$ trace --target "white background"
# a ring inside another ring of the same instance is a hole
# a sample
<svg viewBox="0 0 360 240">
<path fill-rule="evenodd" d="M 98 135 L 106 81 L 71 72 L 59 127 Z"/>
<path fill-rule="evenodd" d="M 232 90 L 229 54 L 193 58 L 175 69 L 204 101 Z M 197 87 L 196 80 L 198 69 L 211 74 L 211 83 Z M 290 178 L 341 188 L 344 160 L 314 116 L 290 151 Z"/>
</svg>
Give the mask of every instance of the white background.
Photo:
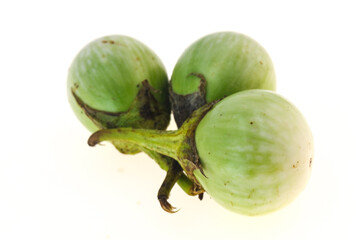
<svg viewBox="0 0 360 240">
<path fill-rule="evenodd" d="M 359 7 L 352 1 L 184 1 L 34 1 L 0 1 L 0 102 L 1 106 L 0 205 L 0 239 L 87 239 L 329 239 L 360 239 L 358 230 L 359 212 L 360 153 L 359 128 L 360 35 Z M 136 38 L 152 48 L 163 61 L 170 76 L 177 59 L 188 45 L 208 33 L 227 30 L 248 34 L 264 46 L 272 58 L 276 69 L 278 84 L 278 92 L 294 103 L 303 113 L 311 126 L 315 140 L 315 154 L 312 177 L 305 191 L 290 205 L 272 214 L 259 217 L 248 217 L 232 213 L 219 206 L 207 194 L 203 201 L 187 196 L 176 186 L 169 199 L 174 206 L 181 208 L 177 214 L 167 214 L 160 207 L 155 196 L 165 174 L 147 155 L 126 156 L 119 154 L 109 143 L 92 149 L 86 144 L 89 133 L 76 119 L 67 101 L 66 90 L 67 70 L 76 54 L 85 44 L 103 35 L 122 34 Z"/>
</svg>

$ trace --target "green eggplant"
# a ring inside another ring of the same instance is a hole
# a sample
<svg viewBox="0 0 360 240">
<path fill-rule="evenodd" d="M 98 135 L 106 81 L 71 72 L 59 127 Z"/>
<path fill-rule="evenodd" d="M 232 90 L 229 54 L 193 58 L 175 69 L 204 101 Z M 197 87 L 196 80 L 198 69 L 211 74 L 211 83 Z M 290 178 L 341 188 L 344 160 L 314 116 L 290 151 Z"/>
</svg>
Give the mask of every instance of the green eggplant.
<svg viewBox="0 0 360 240">
<path fill-rule="evenodd" d="M 175 66 L 171 77 L 170 92 L 170 98 L 176 122 L 179 128 L 193 111 L 205 104 L 232 94 L 239 91 L 251 89 L 259 89 L 276 90 L 276 79 L 275 72 L 271 58 L 264 48 L 257 42 L 251 38 L 243 34 L 232 32 L 218 32 L 203 37 L 192 44 L 186 49 L 177 62 Z"/>
<path fill-rule="evenodd" d="M 88 140 L 89 145 L 93 146 L 103 141 L 115 141 L 126 142 L 137 145 L 168 156 L 176 160 L 192 180 L 202 188 L 217 202 L 222 206 L 234 212 L 249 215 L 260 215 L 274 211 L 292 202 L 302 191 L 305 187 L 311 174 L 314 155 L 313 137 L 310 129 L 305 119 L 299 110 L 287 100 L 278 94 L 267 90 L 245 90 L 206 104 L 195 111 L 184 123 L 181 128 L 175 131 L 123 128 L 103 130 L 94 133 Z"/>
</svg>

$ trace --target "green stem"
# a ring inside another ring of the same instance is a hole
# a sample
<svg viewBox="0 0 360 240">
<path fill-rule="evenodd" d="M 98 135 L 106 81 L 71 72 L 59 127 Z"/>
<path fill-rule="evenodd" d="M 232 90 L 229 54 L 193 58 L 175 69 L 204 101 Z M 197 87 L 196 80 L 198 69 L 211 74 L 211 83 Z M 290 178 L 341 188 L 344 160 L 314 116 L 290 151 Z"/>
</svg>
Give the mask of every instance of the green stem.
<svg viewBox="0 0 360 240">
<path fill-rule="evenodd" d="M 162 208 L 166 211 L 170 213 L 172 213 L 176 212 L 174 207 L 167 201 L 170 195 L 170 192 L 175 184 L 177 182 L 183 171 L 180 165 L 175 161 L 173 159 L 167 172 L 166 176 L 158 192 L 158 199 Z"/>
<path fill-rule="evenodd" d="M 109 141 L 115 144 L 126 144 L 135 145 L 141 148 L 150 150 L 160 154 L 165 155 L 174 159 L 178 162 L 187 175 L 194 183 L 198 189 L 202 189 L 201 185 L 196 178 L 194 174 L 194 170 L 199 170 L 204 175 L 200 160 L 195 145 L 195 133 L 197 126 L 205 115 L 218 101 L 214 101 L 205 105 L 193 112 L 190 118 L 186 121 L 184 123 L 180 129 L 176 131 L 170 131 L 149 129 L 127 128 L 108 129 L 100 130 L 91 135 L 88 141 L 89 146 L 94 146 L 103 141 Z M 168 166 L 171 162 L 166 161 L 165 162 Z"/>
<path fill-rule="evenodd" d="M 88 141 L 89 146 L 94 146 L 99 143 L 105 141 L 109 141 L 114 142 L 119 141 L 137 145 L 138 146 L 168 156 L 177 160 L 179 160 L 177 154 L 177 150 L 181 145 L 182 141 L 184 137 L 181 131 L 167 131 L 148 129 L 119 128 L 115 129 L 106 129 L 98 131 L 91 135 Z"/>
<path fill-rule="evenodd" d="M 159 165 L 162 170 L 167 171 L 168 171 L 170 165 L 173 160 L 170 158 L 166 156 L 150 150 L 146 148 L 141 147 L 140 150 L 146 154 L 151 158 Z"/>
<path fill-rule="evenodd" d="M 197 185 L 192 181 L 183 173 L 182 173 L 177 182 L 178 185 L 182 188 L 184 192 L 191 196 L 195 196 L 205 191 L 203 189 L 199 189 Z M 141 148 L 141 150 L 154 160 L 160 167 L 162 169 L 165 171 L 169 170 L 170 166 L 174 160 L 168 157 L 158 153 L 150 150 L 146 148 Z"/>
</svg>

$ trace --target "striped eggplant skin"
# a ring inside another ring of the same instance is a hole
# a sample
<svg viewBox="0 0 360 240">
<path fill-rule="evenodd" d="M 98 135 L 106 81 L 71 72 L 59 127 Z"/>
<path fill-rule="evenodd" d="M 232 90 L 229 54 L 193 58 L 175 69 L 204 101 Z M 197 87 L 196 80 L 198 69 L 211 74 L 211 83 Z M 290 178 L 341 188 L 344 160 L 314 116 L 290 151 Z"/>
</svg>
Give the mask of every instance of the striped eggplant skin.
<svg viewBox="0 0 360 240">
<path fill-rule="evenodd" d="M 312 134 L 306 121 L 297 108 L 281 96 L 270 91 L 260 90 L 249 90 L 236 93 L 224 99 L 215 105 L 200 122 L 195 133 L 195 142 L 206 178 L 198 171 L 193 172 L 208 194 L 222 206 L 234 212 L 249 215 L 261 215 L 278 209 L 288 204 L 305 188 L 311 173 L 314 147 Z"/>
<path fill-rule="evenodd" d="M 188 47 L 179 59 L 174 68 L 171 78 L 171 87 L 173 92 L 180 95 L 192 94 L 198 90 L 200 83 L 199 75 L 206 79 L 206 102 L 210 102 L 232 94 L 239 91 L 250 89 L 259 89 L 276 90 L 276 79 L 275 72 L 272 61 L 264 48 L 254 40 L 247 36 L 239 33 L 231 32 L 218 32 L 206 36 L 198 40 Z"/>
<path fill-rule="evenodd" d="M 77 96 L 91 108 L 106 112 L 110 114 L 127 111 L 135 99 L 142 81 L 147 80 L 152 88 L 156 89 L 152 93 L 161 109 L 167 112 L 170 119 L 170 106 L 168 96 L 168 77 L 164 65 L 156 54 L 148 47 L 136 39 L 122 35 L 110 35 L 94 40 L 87 45 L 80 51 L 71 64 L 68 74 L 67 88 L 68 98 L 71 106 L 79 120 L 92 132 L 100 129 L 84 112 L 77 102 L 73 95 L 72 91 L 75 91 Z"/>
</svg>

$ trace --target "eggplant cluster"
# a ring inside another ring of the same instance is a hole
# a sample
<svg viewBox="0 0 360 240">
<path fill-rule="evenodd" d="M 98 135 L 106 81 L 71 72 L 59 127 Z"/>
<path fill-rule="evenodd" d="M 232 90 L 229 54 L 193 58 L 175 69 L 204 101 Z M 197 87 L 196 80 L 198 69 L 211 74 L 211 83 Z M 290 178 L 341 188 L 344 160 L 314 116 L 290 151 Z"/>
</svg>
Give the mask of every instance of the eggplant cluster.
<svg viewBox="0 0 360 240">
<path fill-rule="evenodd" d="M 147 46 L 132 38 L 120 35 L 103 37 L 92 42 L 82 49 L 71 65 L 68 80 L 68 95 L 70 103 L 77 117 L 92 133 L 87 143 L 92 147 L 103 141 L 109 141 L 123 154 L 133 154 L 143 151 L 156 161 L 167 173 L 158 193 L 158 199 L 162 208 L 168 212 L 175 212 L 175 208 L 168 202 L 170 191 L 176 183 L 188 194 L 202 199 L 205 192 L 221 205 L 231 211 L 247 215 L 259 215 L 274 211 L 290 203 L 305 187 L 311 172 L 313 157 L 313 139 L 309 126 L 299 110 L 287 100 L 275 92 L 276 88 L 276 79 L 273 64 L 268 54 L 260 44 L 247 36 L 232 32 L 219 32 L 201 38 L 186 49 L 176 64 L 170 80 L 161 61 Z M 166 130 L 172 109 L 178 130 Z"/>
</svg>

